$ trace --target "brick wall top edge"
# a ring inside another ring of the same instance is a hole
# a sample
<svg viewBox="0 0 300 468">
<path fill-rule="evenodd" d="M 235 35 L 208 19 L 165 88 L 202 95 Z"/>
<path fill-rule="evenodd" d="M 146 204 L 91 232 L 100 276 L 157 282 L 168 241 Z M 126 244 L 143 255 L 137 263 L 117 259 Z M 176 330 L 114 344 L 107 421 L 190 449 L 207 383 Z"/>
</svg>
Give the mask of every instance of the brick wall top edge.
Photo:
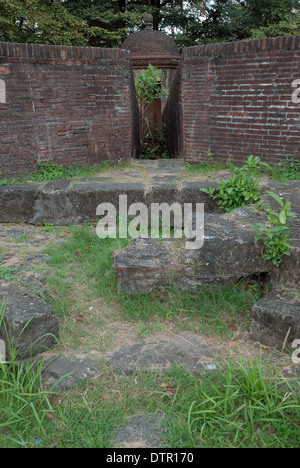
<svg viewBox="0 0 300 468">
<path fill-rule="evenodd" d="M 130 61 L 130 53 L 126 50 L 110 48 L 79 47 L 75 46 L 51 45 L 24 43 L 18 43 L 0 42 L 0 58 L 10 58 L 24 60 L 30 60 L 34 59 L 39 62 L 55 60 L 60 61 L 80 60 L 91 61 L 105 59 Z"/>
<path fill-rule="evenodd" d="M 296 50 L 300 49 L 300 35 L 293 35 L 291 36 L 283 36 L 272 38 L 266 38 L 254 40 L 223 43 L 218 43 L 195 46 L 185 48 L 183 52 L 183 57 L 185 58 L 199 56 L 210 57 L 219 56 L 242 55 L 240 54 L 254 53 L 275 52 L 281 50 Z"/>
</svg>

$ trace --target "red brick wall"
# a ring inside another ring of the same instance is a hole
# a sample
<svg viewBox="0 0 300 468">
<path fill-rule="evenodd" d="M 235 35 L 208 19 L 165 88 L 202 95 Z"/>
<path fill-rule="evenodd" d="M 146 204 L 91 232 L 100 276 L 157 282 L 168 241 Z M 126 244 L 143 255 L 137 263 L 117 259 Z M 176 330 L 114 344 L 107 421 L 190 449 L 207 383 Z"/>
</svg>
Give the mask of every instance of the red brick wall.
<svg viewBox="0 0 300 468">
<path fill-rule="evenodd" d="M 171 88 L 163 115 L 163 122 L 166 126 L 166 136 L 168 148 L 168 151 L 171 157 L 175 155 L 182 155 L 184 150 L 183 143 L 183 95 L 182 88 L 183 80 L 182 82 L 184 63 L 183 59 L 181 59 L 175 76 Z"/>
<path fill-rule="evenodd" d="M 300 99 L 292 100 L 292 96 L 296 89 L 291 86 L 293 82 L 300 79 L 300 36 L 285 37 L 221 44 L 212 44 L 188 48 L 184 50 L 181 62 L 164 117 L 164 121 L 168 124 L 169 148 L 171 154 L 181 153 L 189 163 L 196 163 L 206 159 L 208 153 L 213 153 L 215 159 L 220 160 L 230 159 L 238 163 L 244 160 L 252 154 L 270 162 L 278 162 L 282 159 L 300 158 Z"/>
<path fill-rule="evenodd" d="M 128 160 L 133 155 L 138 144 L 138 113 L 131 62 L 128 51 L 118 49 L 105 49 L 24 44 L 0 43 L 0 85 L 2 82 L 0 97 L 0 169 L 3 174 L 11 175 L 36 169 L 36 162 L 49 159 L 60 164 L 82 163 L 99 164 L 104 161 L 114 162 Z M 3 80 L 6 88 L 6 102 L 3 102 Z"/>
</svg>

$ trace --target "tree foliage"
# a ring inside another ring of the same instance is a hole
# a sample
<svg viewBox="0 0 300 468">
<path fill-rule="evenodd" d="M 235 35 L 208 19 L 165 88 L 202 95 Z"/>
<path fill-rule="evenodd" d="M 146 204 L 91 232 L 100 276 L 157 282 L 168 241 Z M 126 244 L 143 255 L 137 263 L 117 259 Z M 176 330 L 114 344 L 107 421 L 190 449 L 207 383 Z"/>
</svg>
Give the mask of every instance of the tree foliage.
<svg viewBox="0 0 300 468">
<path fill-rule="evenodd" d="M 4 41 L 55 44 L 70 45 L 89 45 L 85 35 L 85 25 L 81 18 L 76 17 L 71 14 L 60 1 L 50 0 L 0 0 L 0 40 Z"/>
<path fill-rule="evenodd" d="M 206 3 L 205 12 L 201 19 L 195 20 L 192 16 L 188 18 L 185 30 L 179 31 L 176 38 L 177 42 L 183 46 L 216 42 L 227 42 L 255 38 L 259 38 L 293 34 L 300 34 L 300 19 L 299 0 L 269 0 L 262 2 L 259 0 L 216 0 Z"/>
<path fill-rule="evenodd" d="M 300 33 L 299 0 L 232 0 L 69 0 L 0 0 L 0 40 L 5 41 L 109 47 L 119 47 L 127 34 L 139 30 L 145 13 L 152 13 L 154 20 L 154 29 L 163 31 L 173 36 L 180 48 L 190 45 L 213 42 L 220 42 Z"/>
</svg>

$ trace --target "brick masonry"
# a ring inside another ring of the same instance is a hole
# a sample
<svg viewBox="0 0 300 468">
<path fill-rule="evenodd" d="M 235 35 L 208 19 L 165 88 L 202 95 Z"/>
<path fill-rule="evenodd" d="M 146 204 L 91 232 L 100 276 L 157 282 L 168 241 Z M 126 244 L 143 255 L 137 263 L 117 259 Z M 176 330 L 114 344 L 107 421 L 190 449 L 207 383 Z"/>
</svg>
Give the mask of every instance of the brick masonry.
<svg viewBox="0 0 300 468">
<path fill-rule="evenodd" d="M 139 122 L 132 67 L 129 52 L 125 50 L 25 44 L 0 43 L 0 169 L 4 175 L 12 175 L 37 169 L 37 161 L 49 160 L 61 164 L 81 163 L 98 164 L 104 161 L 116 162 L 129 160 L 138 150 Z"/>
<path fill-rule="evenodd" d="M 127 50 L 24 44 L 0 43 L 0 169 L 4 175 L 14 175 L 36 169 L 38 161 L 50 160 L 62 164 L 81 163 L 98 164 L 105 161 L 113 162 L 126 161 L 138 153 L 139 137 L 139 112 L 135 93 L 133 72 L 130 55 Z M 218 160 L 231 160 L 237 164 L 252 154 L 270 162 L 277 162 L 283 159 L 299 158 L 300 127 L 300 36 L 284 37 L 191 47 L 184 50 L 173 83 L 164 114 L 170 155 L 184 155 L 187 162 L 194 163 L 202 161 L 211 153 Z"/>
<path fill-rule="evenodd" d="M 300 134 L 300 36 L 284 37 L 191 47 L 184 50 L 163 119 L 167 125 L 169 152 L 173 155 L 182 153 L 188 162 L 195 163 L 205 160 L 210 152 L 216 160 L 230 160 L 239 163 L 252 154 L 270 162 L 278 162 L 282 159 L 299 158 Z"/>
</svg>

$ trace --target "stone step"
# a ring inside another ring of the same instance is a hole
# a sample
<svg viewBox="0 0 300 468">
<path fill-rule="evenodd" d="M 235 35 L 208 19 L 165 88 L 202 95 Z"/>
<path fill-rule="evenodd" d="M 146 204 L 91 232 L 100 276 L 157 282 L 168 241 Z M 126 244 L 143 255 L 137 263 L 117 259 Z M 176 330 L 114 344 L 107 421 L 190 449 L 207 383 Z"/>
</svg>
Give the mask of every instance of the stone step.
<svg viewBox="0 0 300 468">
<path fill-rule="evenodd" d="M 0 223 L 23 222 L 32 224 L 43 223 L 52 223 L 56 225 L 67 225 L 86 222 L 96 219 L 97 206 L 102 203 L 112 203 L 118 212 L 120 195 L 127 195 L 128 206 L 134 203 L 143 203 L 149 208 L 152 203 L 166 203 L 171 204 L 175 202 L 183 203 L 204 203 L 206 212 L 217 212 L 217 203 L 208 194 L 199 191 L 199 182 L 187 182 L 179 184 L 162 180 L 150 185 L 138 182 L 112 182 L 106 183 L 94 177 L 91 181 L 87 180 L 74 182 L 70 180 L 58 180 L 43 184 L 30 184 L 6 186 L 0 187 Z M 207 182 L 202 182 L 201 186 L 207 188 L 213 183 Z"/>
<path fill-rule="evenodd" d="M 295 339 L 300 341 L 300 294 L 294 290 L 286 290 L 279 288 L 274 288 L 271 292 L 252 306 L 252 315 L 253 319 L 251 327 L 251 338 L 254 340 L 271 347 L 275 347 L 280 351 L 285 347 L 290 349 Z"/>
<path fill-rule="evenodd" d="M 177 202 L 181 204 L 192 203 L 195 208 L 196 203 L 203 203 L 205 213 L 216 213 L 218 209 L 217 201 L 205 193 L 200 191 L 200 188 L 218 187 L 215 172 L 204 180 L 200 176 L 191 180 L 187 179 L 181 164 L 174 160 L 154 165 L 154 161 L 148 161 L 143 167 L 142 160 L 138 166 L 138 170 L 144 167 L 145 174 L 141 171 L 136 174 L 140 175 L 135 179 L 135 169 L 126 169 L 129 175 L 126 182 L 121 182 L 120 173 L 113 173 L 106 177 L 100 175 L 95 177 L 64 180 L 56 180 L 46 183 L 35 183 L 19 184 L 8 186 L 0 186 L 0 222 L 4 223 L 17 222 L 22 222 L 34 224 L 41 223 L 52 223 L 58 225 L 66 225 L 95 220 L 97 207 L 100 203 L 112 203 L 118 212 L 120 194 L 128 196 L 128 205 L 135 203 L 143 203 L 149 208 L 152 203 L 166 203 L 171 204 Z M 274 191 L 284 198 L 288 198 L 292 203 L 292 209 L 300 214 L 300 181 L 291 181 L 287 187 L 276 181 L 266 179 L 262 181 L 262 198 L 267 200 L 268 204 L 278 209 L 273 199 L 266 195 L 268 191 Z M 231 177 L 228 172 L 225 177 Z"/>
<path fill-rule="evenodd" d="M 203 247 L 198 249 L 187 249 L 185 239 L 136 239 L 124 250 L 113 253 L 112 260 L 116 275 L 119 288 L 129 294 L 148 293 L 158 288 L 165 288 L 171 281 L 184 290 L 192 290 L 204 284 L 235 283 L 243 278 L 270 272 L 271 268 L 262 258 L 260 249 L 255 244 L 253 231 L 246 222 L 242 223 L 236 217 L 213 214 L 206 214 L 205 219 Z"/>
</svg>

